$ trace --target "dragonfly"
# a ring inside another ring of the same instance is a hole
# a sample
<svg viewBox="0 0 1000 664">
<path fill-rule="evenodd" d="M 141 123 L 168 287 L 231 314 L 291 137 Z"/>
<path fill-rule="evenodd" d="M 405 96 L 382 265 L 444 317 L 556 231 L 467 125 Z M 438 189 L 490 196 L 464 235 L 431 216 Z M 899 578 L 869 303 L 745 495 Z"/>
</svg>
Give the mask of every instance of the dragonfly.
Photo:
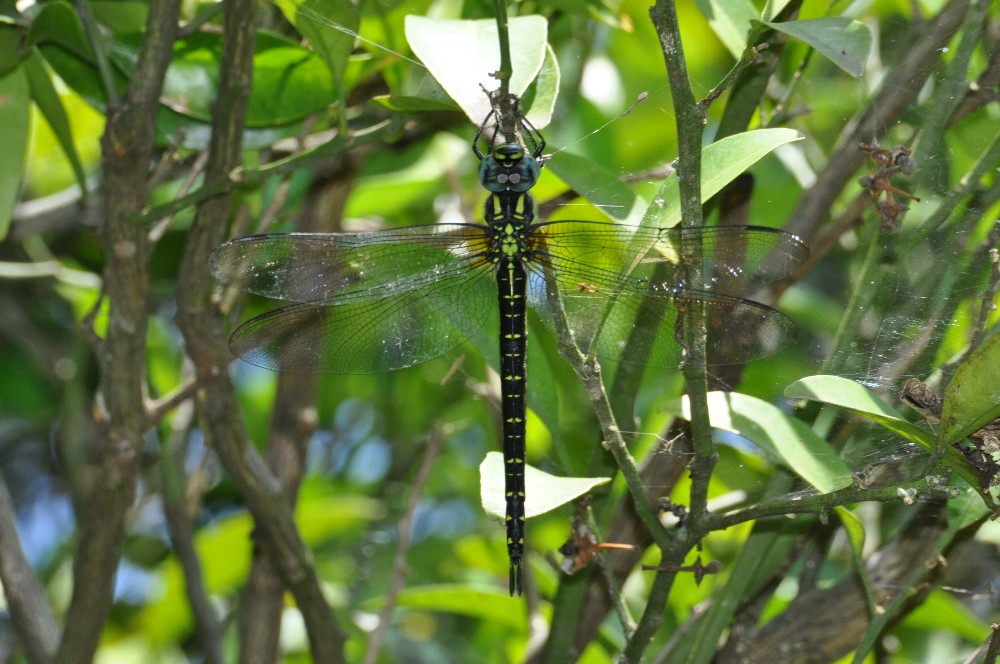
<svg viewBox="0 0 1000 664">
<path fill-rule="evenodd" d="M 521 594 L 525 536 L 525 459 L 527 311 L 530 306 L 553 331 L 564 325 L 585 356 L 626 364 L 677 369 L 684 353 L 676 333 L 695 304 L 702 311 L 709 355 L 716 364 L 737 363 L 774 354 L 795 337 L 795 323 L 776 310 L 738 295 L 786 277 L 809 256 L 801 239 L 773 228 L 746 226 L 662 228 L 579 220 L 539 221 L 530 191 L 540 177 L 545 140 L 520 111 L 516 95 L 503 107 L 491 93 L 491 109 L 471 144 L 479 160 L 478 179 L 487 192 L 481 222 L 431 224 L 363 232 L 264 234 L 233 239 L 217 248 L 211 258 L 211 271 L 221 281 L 248 292 L 288 303 L 239 325 L 228 340 L 232 354 L 254 365 L 277 371 L 346 374 L 368 374 L 404 369 L 456 349 L 492 320 L 499 330 L 499 360 L 510 595 Z M 684 258 L 696 253 L 697 271 Z"/>
</svg>

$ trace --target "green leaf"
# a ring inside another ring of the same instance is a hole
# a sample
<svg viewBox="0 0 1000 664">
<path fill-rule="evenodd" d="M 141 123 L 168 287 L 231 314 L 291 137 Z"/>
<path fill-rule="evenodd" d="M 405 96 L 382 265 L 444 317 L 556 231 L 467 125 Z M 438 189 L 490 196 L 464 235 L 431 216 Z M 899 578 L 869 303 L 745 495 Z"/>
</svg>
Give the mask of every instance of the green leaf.
<svg viewBox="0 0 1000 664">
<path fill-rule="evenodd" d="M 758 19 L 760 14 L 750 0 L 696 0 L 696 4 L 707 20 L 712 30 L 734 58 L 740 59 L 747 44 L 747 37 L 751 27 L 751 21 Z"/>
<path fill-rule="evenodd" d="M 625 222 L 642 214 L 647 205 L 646 201 L 637 195 L 632 188 L 625 184 L 603 165 L 583 157 L 563 151 L 554 155 L 544 163 L 550 169 L 575 191 L 580 193 L 603 213 L 615 221 Z"/>
<path fill-rule="evenodd" d="M 492 19 L 474 21 L 437 19 L 411 15 L 406 17 L 405 32 L 413 52 L 426 66 L 430 73 L 476 126 L 480 125 L 491 110 L 489 102 L 480 85 L 491 91 L 497 87 L 497 81 L 489 75 L 500 68 L 500 59 L 496 21 Z M 510 91 L 520 97 L 539 73 L 545 60 L 547 37 L 547 22 L 544 17 L 534 15 L 513 18 L 509 22 L 510 45 L 513 71 L 510 81 Z M 538 129 L 544 126 L 532 113 L 528 118 Z"/>
<path fill-rule="evenodd" d="M 983 500 L 972 487 L 959 478 L 954 478 L 950 485 L 957 488 L 960 492 L 959 496 L 948 501 L 947 505 L 948 525 L 949 531 L 956 532 L 979 521 L 993 511 Z"/>
<path fill-rule="evenodd" d="M 783 128 L 754 130 L 727 137 L 705 147 L 702 156 L 702 200 L 706 200 L 717 192 L 755 163 L 779 146 L 803 138 L 797 131 Z M 676 225 L 681 219 L 679 186 L 676 177 L 671 177 L 660 189 L 646 213 L 642 224 L 651 226 L 666 227 Z"/>
<path fill-rule="evenodd" d="M 24 40 L 23 33 L 23 29 L 13 25 L 0 23 L 0 76 L 5 76 L 19 66 L 24 57 L 25 53 L 22 46 Z"/>
<path fill-rule="evenodd" d="M 95 17 L 100 23 L 117 33 L 138 33 L 144 31 L 146 24 L 148 12 L 148 3 L 125 0 L 90 0 Z"/>
<path fill-rule="evenodd" d="M 27 76 L 23 68 L 18 68 L 0 79 L 0 127 L 3 127 L 4 148 L 0 157 L 0 240 L 5 239 L 9 231 L 13 209 L 19 197 L 29 132 L 30 110 L 30 96 Z"/>
<path fill-rule="evenodd" d="M 435 585 L 402 590 L 398 598 L 397 605 L 415 609 L 422 609 L 482 619 L 491 625 L 517 631 L 524 631 L 526 622 L 525 606 L 523 602 L 511 602 L 508 591 L 499 589 L 485 589 L 481 586 L 459 585 Z M 365 604 L 368 609 L 375 610 L 383 604 L 383 597 Z"/>
<path fill-rule="evenodd" d="M 711 426 L 738 434 L 751 441 L 773 458 L 778 460 L 821 492 L 827 493 L 852 485 L 851 469 L 827 443 L 803 422 L 783 412 L 768 402 L 736 392 L 710 392 L 708 401 Z M 686 419 L 690 418 L 689 400 L 686 396 L 668 403 L 667 410 Z"/>
<path fill-rule="evenodd" d="M 994 335 L 979 346 L 956 370 L 945 391 L 942 407 L 940 441 L 942 445 L 950 445 L 967 437 L 1000 416 L 1000 335 Z"/>
<path fill-rule="evenodd" d="M 441 111 L 453 111 L 457 109 L 451 99 L 441 99 L 425 96 L 395 95 L 381 95 L 372 98 L 371 102 L 379 105 L 389 110 L 412 113 L 416 112 Z"/>
<path fill-rule="evenodd" d="M 830 404 L 852 412 L 874 422 L 929 451 L 933 452 L 937 449 L 937 438 L 929 432 L 903 419 L 899 413 L 862 385 L 850 380 L 836 376 L 818 375 L 805 378 L 795 382 L 785 390 L 785 396 L 794 399 L 798 398 L 814 400 Z M 943 459 L 945 463 L 955 469 L 958 474 L 972 486 L 980 486 L 976 474 L 966 459 L 955 449 L 950 446 L 944 450 Z"/>
<path fill-rule="evenodd" d="M 792 399 L 810 399 L 830 404 L 850 411 L 875 422 L 929 451 L 936 450 L 936 442 L 934 436 L 926 430 L 903 419 L 902 415 L 865 387 L 851 380 L 832 375 L 818 375 L 800 379 L 786 388 L 785 396 Z"/>
<path fill-rule="evenodd" d="M 307 0 L 296 8 L 295 25 L 323 60 L 330 71 L 335 85 L 339 89 L 343 89 L 344 73 L 355 42 L 355 36 L 350 32 L 357 33 L 360 23 L 360 14 L 354 3 L 335 0 Z M 344 29 L 333 29 L 310 18 L 302 17 L 303 12 L 307 16 L 318 14 Z"/>
<path fill-rule="evenodd" d="M 33 49 L 31 55 L 24 63 L 24 70 L 27 76 L 32 100 L 37 105 L 53 132 L 72 167 L 81 191 L 86 195 L 86 175 L 73 141 L 72 131 L 67 114 L 60 98 L 44 65 L 43 59 L 37 49 Z"/>
<path fill-rule="evenodd" d="M 44 43 L 51 43 L 60 46 L 76 56 L 88 61 L 93 61 L 93 52 L 86 37 L 78 16 L 71 4 L 62 0 L 44 3 L 32 23 L 28 35 L 28 44 L 37 45 Z"/>
<path fill-rule="evenodd" d="M 853 557 L 858 571 L 863 573 L 864 569 L 862 554 L 866 535 L 863 522 L 851 511 L 843 506 L 837 506 L 834 509 L 843 526 L 851 547 Z"/>
<path fill-rule="evenodd" d="M 856 78 L 862 75 L 872 47 L 872 36 L 870 31 L 862 22 L 845 17 L 830 17 L 778 23 L 768 22 L 759 22 L 764 25 L 793 37 L 808 44 L 850 75 Z"/>
<path fill-rule="evenodd" d="M 324 108 L 334 101 L 332 75 L 320 57 L 292 40 L 266 32 L 258 32 L 255 45 L 253 86 L 247 112 L 247 127 L 263 127 L 290 124 Z M 210 122 L 213 115 L 221 50 L 221 34 L 196 33 L 175 45 L 175 52 L 164 83 L 163 102 L 175 111 L 204 122 Z M 132 68 L 137 52 L 131 44 L 117 53 L 127 53 L 127 70 Z"/>
<path fill-rule="evenodd" d="M 51 43 L 43 42 L 38 45 L 38 49 L 48 64 L 63 81 L 91 106 L 103 113 L 106 109 L 103 88 L 93 63 L 58 45 Z M 123 77 L 118 76 L 119 88 L 123 91 L 125 83 Z"/>
<path fill-rule="evenodd" d="M 523 106 L 522 110 L 531 123 L 537 127 L 544 127 L 550 123 L 558 94 L 561 74 L 556 56 L 550 45 L 546 44 L 545 55 L 542 65 L 535 80 L 531 83 L 523 96 L 522 102 Z"/>
<path fill-rule="evenodd" d="M 582 478 L 554 476 L 525 464 L 525 517 L 530 518 L 548 512 L 585 494 L 593 488 L 611 482 L 610 478 Z M 498 452 L 489 452 L 480 466 L 482 503 L 486 512 L 503 520 L 506 514 L 504 479 L 506 474 L 503 456 Z"/>
</svg>

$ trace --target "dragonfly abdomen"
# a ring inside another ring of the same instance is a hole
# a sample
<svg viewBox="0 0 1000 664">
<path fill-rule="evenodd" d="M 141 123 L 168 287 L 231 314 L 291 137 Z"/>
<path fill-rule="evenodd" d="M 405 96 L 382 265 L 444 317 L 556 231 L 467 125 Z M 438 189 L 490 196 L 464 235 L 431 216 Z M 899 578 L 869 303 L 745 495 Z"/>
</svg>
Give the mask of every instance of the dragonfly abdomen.
<svg viewBox="0 0 1000 664">
<path fill-rule="evenodd" d="M 534 217 L 533 200 L 525 191 L 533 185 L 538 173 L 537 162 L 515 144 L 497 147 L 493 157 L 484 160 L 480 168 L 480 176 L 485 187 L 492 192 L 485 204 L 485 219 L 489 229 L 490 242 L 489 255 L 496 268 L 500 316 L 500 360 L 503 451 L 504 456 L 507 546 L 510 561 L 509 576 L 510 594 L 522 592 L 521 560 L 523 556 L 525 511 L 526 355 L 527 330 L 526 326 L 527 276 L 526 262 L 532 259 L 528 239 L 530 226 Z"/>
<path fill-rule="evenodd" d="M 525 512 L 524 507 L 525 491 L 524 480 L 526 416 L 526 303 L 527 275 L 523 264 L 515 258 L 505 257 L 500 260 L 497 272 L 500 314 L 500 353 L 501 399 L 505 485 L 507 545 L 510 561 L 510 592 L 520 594 L 522 589 L 520 564 L 523 553 Z"/>
</svg>

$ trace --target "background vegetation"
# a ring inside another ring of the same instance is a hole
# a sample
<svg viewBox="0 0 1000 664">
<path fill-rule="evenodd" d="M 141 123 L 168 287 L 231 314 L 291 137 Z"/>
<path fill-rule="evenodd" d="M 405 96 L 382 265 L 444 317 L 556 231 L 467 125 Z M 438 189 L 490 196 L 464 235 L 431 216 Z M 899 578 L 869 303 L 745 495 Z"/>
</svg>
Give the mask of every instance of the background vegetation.
<svg viewBox="0 0 1000 664">
<path fill-rule="evenodd" d="M 1000 355 L 994 310 L 998 281 L 1000 14 L 994 2 L 678 3 L 681 49 L 666 49 L 674 72 L 684 62 L 694 98 L 681 98 L 682 71 L 670 86 L 661 47 L 670 40 L 669 4 L 657 5 L 655 27 L 644 2 L 524 1 L 509 10 L 521 16 L 542 14 L 559 76 L 539 82 L 528 94 L 539 106 L 554 99 L 547 149 L 580 156 L 571 167 L 546 168 L 536 191 L 544 217 L 604 219 L 637 196 L 666 208 L 658 197 L 679 152 L 762 126 L 797 129 L 803 140 L 780 147 L 703 208 L 713 224 L 716 218 L 779 227 L 801 236 L 812 247 L 811 261 L 794 277 L 755 297 L 779 306 L 800 324 L 797 344 L 774 357 L 688 382 L 734 394 L 695 396 L 692 409 L 680 373 L 649 369 L 637 376 L 606 365 L 607 399 L 587 388 L 546 331 L 531 327 L 529 463 L 560 476 L 615 476 L 590 504 L 564 507 L 530 521 L 526 597 L 509 599 L 503 530 L 479 506 L 481 459 L 499 446 L 494 330 L 484 330 L 454 353 L 391 375 L 274 375 L 231 359 L 223 341 L 234 323 L 275 305 L 224 291 L 207 273 L 209 252 L 226 238 L 260 231 L 377 229 L 476 216 L 483 198 L 470 148 L 479 118 L 468 118 L 446 96 L 411 50 L 405 17 L 492 19 L 487 2 L 0 2 L 0 578 L 7 598 L 1 642 L 4 661 L 995 661 L 985 652 L 996 617 L 997 525 L 989 521 Z M 573 575 L 563 575 L 557 552 L 578 513 L 599 540 L 636 546 L 606 553 Z M 859 144 L 911 147 L 916 170 L 891 176 L 867 159 Z M 744 52 L 751 19 L 840 19 L 824 37 L 754 22 L 750 45 L 768 45 L 756 57 Z M 943 410 L 894 410 L 908 378 L 920 378 L 945 397 Z M 704 138 L 678 147 L 676 121 L 704 99 Z M 630 455 L 613 461 L 607 412 L 615 413 Z M 426 46 L 458 67 L 469 57 L 443 37 Z M 691 508 L 683 525 L 665 531 L 649 519 Z M 888 183 L 920 197 L 891 199 L 878 187 Z M 515 55 L 538 45 L 515 41 Z"/>
</svg>

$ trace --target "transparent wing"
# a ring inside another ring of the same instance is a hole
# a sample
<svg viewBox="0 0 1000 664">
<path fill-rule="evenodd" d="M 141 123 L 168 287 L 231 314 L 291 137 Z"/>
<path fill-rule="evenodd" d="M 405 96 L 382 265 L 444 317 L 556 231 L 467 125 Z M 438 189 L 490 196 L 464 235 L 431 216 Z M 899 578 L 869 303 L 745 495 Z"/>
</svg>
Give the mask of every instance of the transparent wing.
<svg viewBox="0 0 1000 664">
<path fill-rule="evenodd" d="M 469 224 L 434 224 L 397 229 L 358 233 L 304 233 L 260 235 L 234 239 L 217 248 L 211 256 L 211 271 L 218 279 L 237 288 L 263 296 L 297 302 L 325 301 L 328 306 L 366 296 L 381 298 L 395 292 L 423 287 L 427 276 L 480 262 L 487 245 L 486 226 Z"/>
<path fill-rule="evenodd" d="M 704 314 L 710 364 L 736 363 L 773 354 L 793 340 L 797 329 L 790 319 L 770 307 L 738 297 L 734 294 L 785 277 L 808 257 L 808 248 L 795 237 L 773 229 L 750 227 L 714 227 L 699 229 L 637 229 L 595 222 L 557 222 L 541 226 L 533 237 L 533 260 L 529 299 L 549 326 L 554 324 L 554 299 L 550 290 L 555 285 L 567 323 L 581 348 L 608 361 L 672 368 L 681 360 L 680 335 L 682 317 L 698 309 Z M 702 262 L 698 284 L 684 284 L 684 256 L 699 255 Z"/>
<path fill-rule="evenodd" d="M 417 275 L 411 279 L 414 289 L 385 289 L 376 296 L 369 291 L 359 291 L 354 298 L 333 298 L 323 301 L 290 305 L 254 318 L 240 326 L 230 337 L 229 346 L 235 355 L 255 365 L 274 370 L 313 373 L 366 374 L 400 369 L 426 361 L 455 348 L 480 329 L 497 305 L 497 294 L 491 266 L 483 265 L 470 269 L 453 267 L 436 274 Z"/>
<path fill-rule="evenodd" d="M 786 278 L 809 257 L 809 249 L 798 237 L 776 229 L 752 226 L 717 226 L 692 229 L 672 228 L 639 228 L 610 223 L 575 221 L 557 221 L 538 226 L 533 235 L 536 258 L 539 262 L 547 262 L 561 271 L 573 272 L 573 278 L 581 278 L 584 273 L 595 272 L 599 275 L 610 273 L 657 280 L 677 286 L 731 293 L 743 292 Z M 696 283 L 683 283 L 684 256 L 695 255 L 701 259 L 700 280 Z"/>
</svg>

